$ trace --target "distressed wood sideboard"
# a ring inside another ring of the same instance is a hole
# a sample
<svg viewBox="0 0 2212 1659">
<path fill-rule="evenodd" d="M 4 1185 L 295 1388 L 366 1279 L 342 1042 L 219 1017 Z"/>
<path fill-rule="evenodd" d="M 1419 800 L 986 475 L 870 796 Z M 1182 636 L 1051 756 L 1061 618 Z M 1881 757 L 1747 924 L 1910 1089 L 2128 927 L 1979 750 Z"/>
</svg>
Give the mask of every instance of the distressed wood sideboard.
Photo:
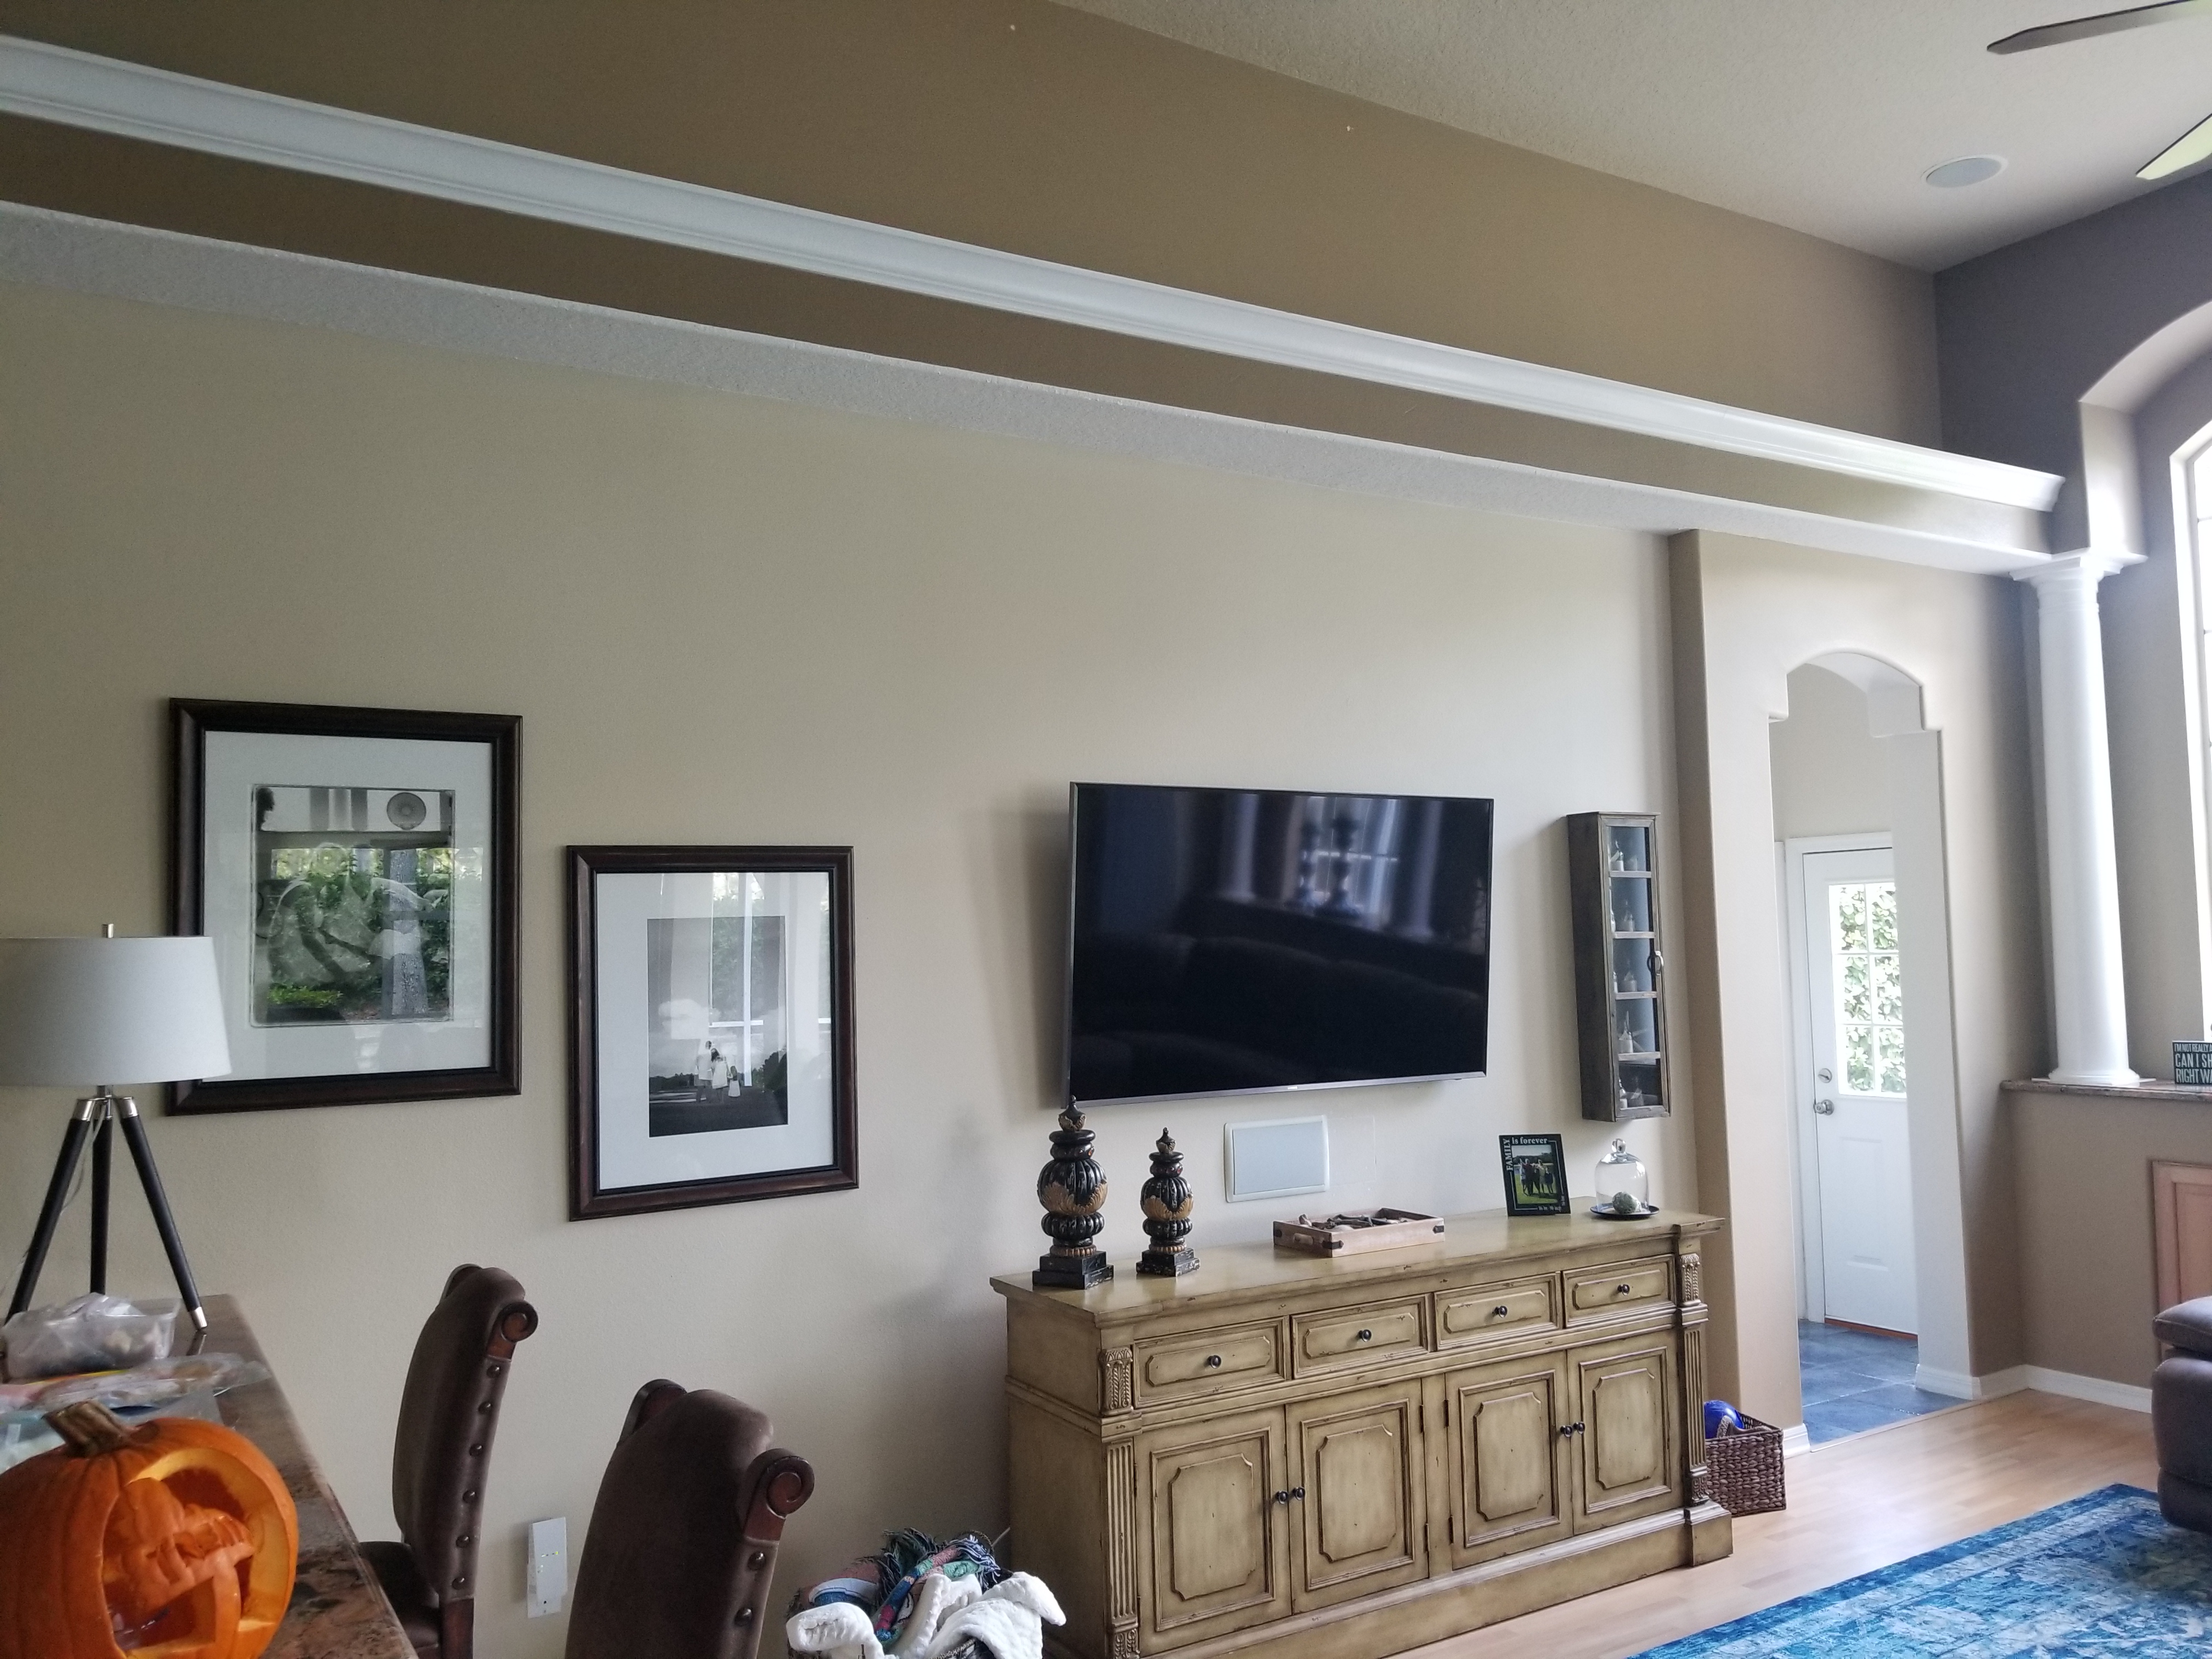
<svg viewBox="0 0 2212 1659">
<path fill-rule="evenodd" d="M 1214 1659 L 1265 1644 L 1271 1659 L 1371 1659 L 1656 1572 L 1729 1554 L 1730 1519 L 1704 1492 L 1705 1305 L 1700 1296 L 1700 1242 L 1723 1224 L 1686 1212 L 1617 1223 L 1585 1216 L 1511 1219 L 1500 1212 L 1449 1218 L 1443 1243 L 1337 1260 L 1283 1254 L 1267 1245 L 1202 1248 L 1200 1271 L 1179 1279 L 1140 1277 L 1125 1262 L 1114 1279 L 1088 1291 L 1034 1289 L 1024 1274 L 993 1279 L 1006 1303 L 1011 1559 L 1050 1584 L 1069 1617 L 1051 1644 L 1077 1659 Z"/>
</svg>

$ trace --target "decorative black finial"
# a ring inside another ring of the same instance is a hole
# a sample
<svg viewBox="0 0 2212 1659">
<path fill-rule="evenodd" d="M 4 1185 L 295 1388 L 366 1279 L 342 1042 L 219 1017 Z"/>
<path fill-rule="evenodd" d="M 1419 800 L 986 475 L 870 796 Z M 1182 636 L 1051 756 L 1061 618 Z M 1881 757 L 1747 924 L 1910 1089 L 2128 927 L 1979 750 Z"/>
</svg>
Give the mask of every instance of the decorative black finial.
<svg viewBox="0 0 2212 1659">
<path fill-rule="evenodd" d="M 1085 1127 L 1081 1110 L 1071 1103 L 1059 1116 L 1059 1128 L 1051 1135 L 1052 1158 L 1039 1173 L 1036 1194 L 1046 1212 L 1039 1225 L 1054 1241 L 1031 1278 L 1039 1287 L 1087 1288 L 1112 1277 L 1113 1268 L 1091 1241 L 1104 1225 L 1102 1213 L 1108 1188 L 1100 1167 L 1091 1153 L 1095 1134 Z"/>
<path fill-rule="evenodd" d="M 1184 1243 L 1192 1228 L 1193 1191 L 1182 1171 L 1183 1159 L 1167 1129 L 1164 1128 L 1151 1161 L 1151 1177 L 1142 1188 L 1143 1230 L 1152 1243 L 1140 1255 L 1136 1269 L 1139 1273 L 1177 1277 L 1195 1271 L 1200 1265 L 1197 1254 Z"/>
</svg>

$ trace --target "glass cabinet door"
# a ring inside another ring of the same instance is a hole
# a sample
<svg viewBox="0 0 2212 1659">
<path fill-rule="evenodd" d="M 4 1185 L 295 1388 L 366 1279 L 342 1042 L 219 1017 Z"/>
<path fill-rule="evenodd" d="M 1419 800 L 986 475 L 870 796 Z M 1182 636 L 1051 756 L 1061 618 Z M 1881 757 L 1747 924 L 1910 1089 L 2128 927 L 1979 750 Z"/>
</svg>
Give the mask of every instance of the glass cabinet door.
<svg viewBox="0 0 2212 1659">
<path fill-rule="evenodd" d="M 1669 1108 L 1666 1060 L 1663 974 L 1656 854 L 1656 820 L 1648 816 L 1589 813 L 1568 819 L 1571 903 L 1575 935 L 1583 1116 L 1611 1121 L 1666 1114 Z"/>
</svg>

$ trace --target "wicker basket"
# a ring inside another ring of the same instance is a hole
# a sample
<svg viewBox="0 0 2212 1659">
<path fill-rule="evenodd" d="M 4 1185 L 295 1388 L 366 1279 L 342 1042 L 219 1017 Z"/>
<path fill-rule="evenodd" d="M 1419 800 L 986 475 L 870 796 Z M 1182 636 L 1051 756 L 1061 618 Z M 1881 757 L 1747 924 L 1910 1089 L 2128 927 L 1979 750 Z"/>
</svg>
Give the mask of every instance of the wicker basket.
<svg viewBox="0 0 2212 1659">
<path fill-rule="evenodd" d="M 1786 1506 L 1782 1431 L 1744 1413 L 1741 1430 L 1726 1431 L 1706 1443 L 1707 1484 L 1710 1497 L 1735 1516 L 1784 1510 Z"/>
</svg>

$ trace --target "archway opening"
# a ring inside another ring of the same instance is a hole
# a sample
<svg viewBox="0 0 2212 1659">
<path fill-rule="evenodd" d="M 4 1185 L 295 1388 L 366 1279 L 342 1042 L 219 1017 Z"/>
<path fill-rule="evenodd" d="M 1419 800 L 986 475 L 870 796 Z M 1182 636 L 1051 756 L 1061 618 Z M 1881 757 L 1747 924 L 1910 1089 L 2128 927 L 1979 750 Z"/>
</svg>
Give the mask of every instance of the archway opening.
<svg viewBox="0 0 2212 1659">
<path fill-rule="evenodd" d="M 1923 727 L 1920 684 L 1891 665 L 1863 653 L 1839 651 L 1803 663 L 1789 676 L 1789 716 L 1770 728 L 1782 957 L 1790 988 L 1790 1116 L 1797 1253 L 1800 1378 L 1808 1440 L 1814 1444 L 1934 1410 L 1973 1393 L 1968 1356 L 1940 786 L 1940 738 Z"/>
</svg>

